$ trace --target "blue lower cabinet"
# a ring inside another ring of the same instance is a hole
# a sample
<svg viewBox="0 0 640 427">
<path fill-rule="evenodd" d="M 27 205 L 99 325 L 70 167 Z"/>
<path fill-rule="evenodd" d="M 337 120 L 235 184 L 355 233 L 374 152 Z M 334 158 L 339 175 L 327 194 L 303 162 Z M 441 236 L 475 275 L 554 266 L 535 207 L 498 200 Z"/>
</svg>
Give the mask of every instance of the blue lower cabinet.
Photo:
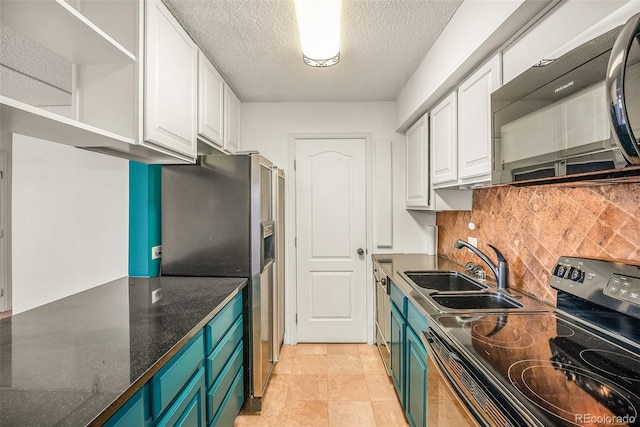
<svg viewBox="0 0 640 427">
<path fill-rule="evenodd" d="M 392 302 L 391 307 L 390 353 L 391 358 L 390 365 L 391 376 L 402 406 L 405 407 L 405 396 L 404 373 L 405 357 L 406 335 L 406 322 L 403 315 Z"/>
<path fill-rule="evenodd" d="M 243 358 L 243 345 L 241 341 L 237 347 L 226 366 L 225 366 L 216 382 L 212 386 L 207 393 L 207 422 L 211 423 L 216 415 L 221 410 L 222 404 L 236 377 L 239 371 L 242 370 Z"/>
<path fill-rule="evenodd" d="M 244 369 L 240 369 L 233 381 L 231 388 L 225 397 L 220 409 L 209 427 L 232 427 L 235 419 L 241 408 L 244 401 Z"/>
<path fill-rule="evenodd" d="M 196 371 L 203 365 L 204 359 L 204 335 L 202 330 L 182 349 L 156 374 L 151 378 L 152 402 L 152 411 L 154 419 L 157 420 L 182 389 Z"/>
<path fill-rule="evenodd" d="M 409 422 L 412 427 L 426 427 L 427 423 L 427 355 L 426 350 L 418 337 L 410 327 L 407 327 L 406 334 L 406 384 L 405 411 Z"/>
<path fill-rule="evenodd" d="M 426 427 L 427 423 L 427 352 L 417 334 L 421 333 L 427 329 L 428 325 L 426 318 L 419 311 L 401 292 L 397 287 L 391 286 L 392 296 L 395 290 L 395 298 L 392 298 L 391 311 L 390 349 L 391 355 L 391 376 L 401 404 L 405 411 L 409 424 L 413 427 Z M 404 304 L 402 308 L 398 307 L 396 303 Z"/>
<path fill-rule="evenodd" d="M 243 337 L 242 292 L 234 298 L 145 384 L 142 389 L 135 393 L 104 425 L 108 427 L 127 427 L 174 426 L 197 427 L 212 425 L 232 426 L 235 419 L 244 401 Z"/>
<path fill-rule="evenodd" d="M 185 388 L 179 395 L 175 401 L 156 425 L 159 427 L 176 427 L 180 426 L 189 427 L 195 427 L 206 426 L 205 415 L 206 417 L 205 406 L 205 382 L 204 367 L 201 367 L 196 373 Z"/>
<path fill-rule="evenodd" d="M 235 322 L 238 317 L 242 315 L 243 306 L 242 293 L 239 293 L 205 326 L 205 347 L 206 353 L 210 353 L 225 335 L 229 329 Z"/>
<path fill-rule="evenodd" d="M 219 343 L 207 357 L 206 362 L 207 371 L 206 373 L 208 386 L 212 385 L 218 378 L 221 372 L 236 350 L 243 337 L 243 316 L 240 316 Z"/>
<path fill-rule="evenodd" d="M 148 384 L 146 384 L 137 392 L 102 426 L 107 427 L 129 427 L 134 426 L 145 427 L 150 426 L 152 422 L 150 398 L 150 393 Z"/>
</svg>

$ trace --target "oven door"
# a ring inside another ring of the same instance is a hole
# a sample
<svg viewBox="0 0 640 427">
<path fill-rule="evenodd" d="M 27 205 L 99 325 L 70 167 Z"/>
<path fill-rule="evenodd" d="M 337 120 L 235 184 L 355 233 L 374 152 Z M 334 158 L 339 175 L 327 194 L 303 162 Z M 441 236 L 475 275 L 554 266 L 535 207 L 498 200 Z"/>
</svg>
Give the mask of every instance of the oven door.
<svg viewBox="0 0 640 427">
<path fill-rule="evenodd" d="M 609 110 L 611 126 L 614 131 L 614 138 L 626 159 L 632 164 L 636 165 L 640 164 L 640 95 L 640 43 L 640 13 L 630 18 L 621 31 L 614 44 L 609 61 L 607 73 L 606 88 L 606 94 Z"/>
<path fill-rule="evenodd" d="M 511 427 L 522 426 L 541 425 L 517 409 L 515 404 L 496 387 L 491 379 L 482 373 L 480 369 L 462 355 L 451 342 L 436 332 L 434 328 L 430 328 L 420 337 L 428 350 L 431 363 L 429 370 L 438 372 L 439 378 L 433 380 L 434 384 L 443 384 L 447 387 L 449 393 L 446 398 L 455 400 L 456 405 L 448 404 L 447 409 L 452 414 L 458 409 L 463 421 L 458 421 L 462 425 L 471 425 Z M 428 411 L 430 415 L 433 409 L 432 396 L 443 396 L 441 392 L 432 392 L 432 377 L 428 376 Z M 453 423 L 446 422 L 441 424 L 434 420 L 434 425 L 458 425 Z"/>
<path fill-rule="evenodd" d="M 432 352 L 429 350 L 427 364 L 427 392 L 428 400 L 427 405 L 428 421 L 427 425 L 432 426 L 455 426 L 459 427 L 472 426 L 481 426 L 465 405 L 462 399 L 457 395 L 433 358 Z"/>
</svg>

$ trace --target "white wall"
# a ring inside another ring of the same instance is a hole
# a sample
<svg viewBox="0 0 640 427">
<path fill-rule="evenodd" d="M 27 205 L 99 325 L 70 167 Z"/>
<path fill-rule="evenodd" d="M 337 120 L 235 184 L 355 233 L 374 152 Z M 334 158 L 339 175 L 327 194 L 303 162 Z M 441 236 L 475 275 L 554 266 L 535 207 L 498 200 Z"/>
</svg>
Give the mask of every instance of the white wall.
<svg viewBox="0 0 640 427">
<path fill-rule="evenodd" d="M 15 314 L 127 275 L 128 271 L 128 161 L 21 135 L 14 135 L 12 152 L 12 272 L 13 310 Z"/>
<path fill-rule="evenodd" d="M 433 244 L 426 227 L 435 223 L 435 215 L 423 212 L 410 212 L 405 209 L 405 137 L 394 131 L 394 102 L 355 102 L 319 103 L 243 103 L 242 150 L 257 150 L 288 173 L 289 161 L 288 147 L 290 134 L 305 134 L 368 133 L 372 135 L 372 144 L 379 140 L 392 140 L 393 202 L 393 247 L 380 249 L 371 249 L 377 252 L 395 253 L 406 252 L 424 252 Z"/>
</svg>

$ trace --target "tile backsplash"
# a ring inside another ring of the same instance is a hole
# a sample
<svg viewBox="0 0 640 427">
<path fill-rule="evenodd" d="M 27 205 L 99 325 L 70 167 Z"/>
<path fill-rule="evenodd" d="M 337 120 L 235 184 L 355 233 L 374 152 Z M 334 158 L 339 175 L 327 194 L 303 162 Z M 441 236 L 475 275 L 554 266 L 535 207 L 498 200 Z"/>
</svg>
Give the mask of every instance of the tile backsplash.
<svg viewBox="0 0 640 427">
<path fill-rule="evenodd" d="M 550 271 L 560 256 L 577 256 L 640 261 L 640 184 L 620 184 L 584 187 L 565 187 L 549 186 L 527 187 L 502 187 L 474 190 L 472 211 L 438 212 L 436 220 L 438 227 L 438 253 L 462 264 L 471 261 L 483 264 L 476 256 L 466 250 L 456 250 L 453 246 L 458 237 L 466 241 L 469 236 L 478 238 L 478 247 L 494 261 L 496 256 L 486 244 L 490 243 L 497 247 L 509 261 L 511 286 L 521 289 L 551 303 L 555 303 L 556 293 L 549 285 Z M 470 221 L 476 225 L 475 231 L 468 228 Z"/>
</svg>

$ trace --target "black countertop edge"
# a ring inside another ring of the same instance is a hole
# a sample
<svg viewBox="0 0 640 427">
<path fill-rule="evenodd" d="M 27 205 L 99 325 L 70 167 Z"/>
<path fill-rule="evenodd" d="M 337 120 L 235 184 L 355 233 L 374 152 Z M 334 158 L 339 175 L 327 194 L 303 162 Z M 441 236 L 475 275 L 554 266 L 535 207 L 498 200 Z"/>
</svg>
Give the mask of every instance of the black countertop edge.
<svg viewBox="0 0 640 427">
<path fill-rule="evenodd" d="M 110 405 L 87 425 L 89 427 L 97 427 L 101 426 L 110 418 L 136 393 L 174 356 L 203 328 L 236 296 L 240 293 L 247 283 L 247 279 L 243 279 L 242 283 L 234 290 L 217 306 L 159 359 L 140 377 Z M 130 279 L 135 281 L 135 278 Z"/>
</svg>

